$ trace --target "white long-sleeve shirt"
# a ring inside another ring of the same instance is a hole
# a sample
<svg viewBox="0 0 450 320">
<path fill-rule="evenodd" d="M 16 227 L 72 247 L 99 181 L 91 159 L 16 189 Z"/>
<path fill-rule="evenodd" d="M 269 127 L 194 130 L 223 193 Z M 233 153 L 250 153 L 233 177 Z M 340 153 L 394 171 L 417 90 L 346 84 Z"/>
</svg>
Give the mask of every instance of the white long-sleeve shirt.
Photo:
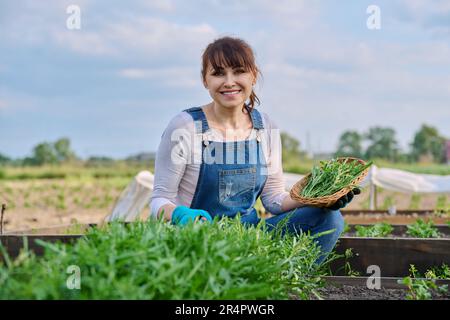
<svg viewBox="0 0 450 320">
<path fill-rule="evenodd" d="M 183 136 L 185 147 L 188 140 L 192 142 L 193 137 L 199 137 L 195 130 L 194 119 L 186 112 L 180 112 L 170 122 L 162 135 L 155 161 L 154 188 L 151 198 L 151 215 L 155 218 L 160 208 L 167 204 L 190 206 L 195 192 L 200 170 L 202 150 L 201 135 L 199 144 L 191 144 L 188 148 L 183 148 L 179 137 Z M 265 210 L 273 214 L 278 214 L 282 212 L 281 205 L 285 197 L 289 195 L 285 188 L 281 158 L 281 139 L 278 127 L 265 113 L 259 111 L 262 117 L 264 129 L 261 136 L 261 142 L 265 145 L 267 150 L 264 154 L 267 165 L 267 179 L 261 194 L 261 200 Z M 223 142 L 224 138 L 220 132 L 211 127 L 207 132 L 208 140 Z M 253 129 L 247 140 L 255 139 L 257 130 Z M 192 159 L 200 159 L 197 161 Z"/>
</svg>

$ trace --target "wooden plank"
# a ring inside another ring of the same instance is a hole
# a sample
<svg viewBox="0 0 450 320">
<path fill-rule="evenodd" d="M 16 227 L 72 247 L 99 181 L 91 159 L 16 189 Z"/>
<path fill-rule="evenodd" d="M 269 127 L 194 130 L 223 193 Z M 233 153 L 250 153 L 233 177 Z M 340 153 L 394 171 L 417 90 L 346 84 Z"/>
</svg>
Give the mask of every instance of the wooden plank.
<svg viewBox="0 0 450 320">
<path fill-rule="evenodd" d="M 388 210 L 365 210 L 361 209 L 357 210 L 349 210 L 344 209 L 340 211 L 344 216 L 346 215 L 373 214 L 384 214 L 389 215 L 389 214 Z M 433 214 L 434 210 L 430 209 L 426 210 L 398 210 L 396 211 L 396 215 L 413 215 L 411 214 L 424 215 Z"/>
<path fill-rule="evenodd" d="M 409 275 L 409 270 L 410 264 L 414 264 L 419 271 L 423 273 L 429 268 L 433 266 L 440 266 L 444 263 L 450 266 L 450 239 L 423 239 L 401 238 L 371 238 L 341 237 L 336 247 L 336 254 L 344 254 L 346 250 L 351 248 L 354 256 L 346 260 L 343 258 L 336 260 L 331 263 L 331 270 L 333 275 L 346 275 L 343 267 L 346 261 L 350 263 L 351 269 L 360 273 L 360 275 L 367 275 L 366 271 L 368 266 L 372 265 L 376 265 L 380 267 L 382 277 L 403 277 Z"/>
<path fill-rule="evenodd" d="M 77 233 L 86 231 L 88 228 L 98 226 L 94 222 L 89 224 L 70 224 L 58 225 L 41 228 L 37 228 L 18 230 L 7 231 L 2 235 L 65 235 L 73 233 L 68 231 L 76 229 Z"/>
<path fill-rule="evenodd" d="M 25 240 L 28 245 L 29 250 L 33 251 L 37 255 L 42 255 L 44 252 L 43 247 L 37 244 L 34 240 L 38 239 L 52 243 L 57 242 L 70 243 L 82 237 L 84 235 L 77 235 L 72 235 L 9 235 L 4 235 L 0 236 L 0 242 L 7 252 L 9 256 L 13 258 L 18 256 L 20 251 L 24 246 Z M 4 258 L 2 253 L 0 251 L 0 257 L 3 261 Z"/>
</svg>

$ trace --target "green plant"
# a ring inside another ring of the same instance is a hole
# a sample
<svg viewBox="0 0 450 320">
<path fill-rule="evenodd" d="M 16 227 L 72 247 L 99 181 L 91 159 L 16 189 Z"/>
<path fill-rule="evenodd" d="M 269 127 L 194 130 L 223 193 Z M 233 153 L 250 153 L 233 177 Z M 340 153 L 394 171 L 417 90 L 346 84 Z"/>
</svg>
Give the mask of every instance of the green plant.
<svg viewBox="0 0 450 320">
<path fill-rule="evenodd" d="M 426 300 L 432 298 L 432 291 L 435 290 L 440 293 L 446 293 L 448 290 L 448 286 L 444 285 L 438 286 L 435 282 L 436 278 L 433 274 L 428 271 L 425 274 L 426 278 L 421 277 L 416 268 L 412 263 L 409 270 L 411 274 L 398 282 L 407 286 L 409 292 L 406 298 L 409 300 Z M 428 277 L 433 276 L 430 278 Z"/>
<path fill-rule="evenodd" d="M 431 220 L 430 219 L 427 223 L 422 219 L 418 219 L 414 224 L 408 225 L 407 224 L 407 229 L 406 233 L 411 236 L 413 237 L 424 238 L 437 238 L 441 237 L 441 235 L 437 228 L 434 225 L 433 221 Z"/>
<path fill-rule="evenodd" d="M 128 224 L 113 223 L 102 228 L 90 229 L 85 237 L 72 244 L 54 244 L 39 242 L 45 249 L 45 255 L 39 258 L 25 250 L 17 260 L 7 259 L 0 267 L 0 299 L 287 299 L 291 293 L 306 299 L 317 289 L 321 281 L 316 261 L 320 254 L 320 250 L 311 236 L 304 234 L 299 236 L 283 235 L 279 228 L 269 232 L 263 224 L 247 228 L 235 219 L 223 219 L 210 224 L 192 223 L 182 228 L 158 221 L 135 222 Z M 67 268 L 72 265 L 79 266 L 81 273 L 81 290 L 67 290 Z"/>
<path fill-rule="evenodd" d="M 78 206 L 79 205 L 81 204 L 81 201 L 79 197 L 75 196 L 73 199 L 73 203 Z"/>
<path fill-rule="evenodd" d="M 343 234 L 349 233 L 350 231 L 350 225 L 346 222 L 348 221 L 344 221 L 344 227 L 342 233 Z"/>
<path fill-rule="evenodd" d="M 351 277 L 361 276 L 359 275 L 361 274 L 357 271 L 353 270 L 350 264 L 349 260 L 355 255 L 352 248 L 347 248 L 344 254 L 345 261 L 344 268 L 345 274 L 346 274 Z"/>
<path fill-rule="evenodd" d="M 5 186 L 4 191 L 6 193 L 10 195 L 14 194 L 13 193 L 13 189 L 9 186 Z"/>
<path fill-rule="evenodd" d="M 356 231 L 356 235 L 359 237 L 385 237 L 391 234 L 394 228 L 389 224 L 384 222 L 380 223 L 377 223 L 372 226 L 359 226 L 359 225 L 355 227 Z"/>
<path fill-rule="evenodd" d="M 57 194 L 57 199 L 56 208 L 62 210 L 68 209 L 67 208 L 65 200 L 65 195 L 63 190 L 59 190 L 61 191 Z"/>
<path fill-rule="evenodd" d="M 418 210 L 420 208 L 421 196 L 420 194 L 414 193 L 411 198 L 411 199 L 409 207 L 410 210 Z"/>
<path fill-rule="evenodd" d="M 331 195 L 346 187 L 352 186 L 352 182 L 373 163 L 369 162 L 363 165 L 356 161 L 352 161 L 347 159 L 343 161 L 338 161 L 338 159 L 333 159 L 329 161 L 320 161 L 320 166 L 314 166 L 311 171 L 311 174 L 306 185 L 301 192 L 301 196 L 309 198 L 314 198 Z"/>
<path fill-rule="evenodd" d="M 435 216 L 440 217 L 450 217 L 450 203 L 447 203 L 447 195 L 445 194 L 441 194 L 438 198 L 436 204 L 436 206 L 434 212 L 433 212 Z"/>
<path fill-rule="evenodd" d="M 439 194 L 436 205 L 436 209 L 442 211 L 440 210 L 445 211 L 447 210 L 446 205 L 447 199 L 447 195 L 445 194 L 441 194 L 440 196 Z"/>
<path fill-rule="evenodd" d="M 439 279 L 450 279 L 450 268 L 447 264 L 443 263 L 440 267 L 436 266 L 429 269 L 425 274 L 426 278 Z"/>
<path fill-rule="evenodd" d="M 382 205 L 380 209 L 384 210 L 388 210 L 389 208 L 395 204 L 394 197 L 391 195 L 389 195 L 385 197 Z"/>
</svg>

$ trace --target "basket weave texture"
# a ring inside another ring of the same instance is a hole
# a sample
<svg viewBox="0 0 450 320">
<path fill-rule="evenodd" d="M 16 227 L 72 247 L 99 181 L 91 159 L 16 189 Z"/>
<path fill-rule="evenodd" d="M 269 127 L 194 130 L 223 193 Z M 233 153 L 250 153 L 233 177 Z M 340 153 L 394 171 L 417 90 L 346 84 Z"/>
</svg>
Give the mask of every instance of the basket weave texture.
<svg viewBox="0 0 450 320">
<path fill-rule="evenodd" d="M 317 207 L 327 207 L 333 205 L 338 200 L 362 182 L 368 174 L 370 167 L 368 167 L 357 177 L 353 180 L 349 186 L 342 189 L 331 195 L 321 197 L 313 198 L 307 198 L 300 195 L 302 190 L 307 184 L 311 175 L 311 172 L 305 176 L 300 180 L 291 188 L 290 195 L 292 199 L 300 202 L 307 205 Z M 349 157 L 341 158 L 336 159 L 340 162 L 349 161 L 357 161 L 364 166 L 367 163 L 361 159 Z"/>
</svg>

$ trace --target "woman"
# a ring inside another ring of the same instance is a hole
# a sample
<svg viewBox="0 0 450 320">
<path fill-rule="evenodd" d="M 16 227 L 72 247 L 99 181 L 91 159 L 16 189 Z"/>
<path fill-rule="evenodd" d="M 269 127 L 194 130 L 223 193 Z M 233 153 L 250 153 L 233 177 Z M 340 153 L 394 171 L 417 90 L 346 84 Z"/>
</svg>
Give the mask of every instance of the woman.
<svg viewBox="0 0 450 320">
<path fill-rule="evenodd" d="M 213 101 L 203 106 L 186 109 L 173 118 L 164 132 L 157 154 L 155 165 L 155 180 L 151 203 L 152 217 L 159 218 L 162 214 L 165 219 L 175 224 L 184 225 L 187 221 L 201 219 L 210 222 L 214 216 L 236 217 L 237 213 L 241 214 L 241 221 L 247 225 L 256 225 L 260 220 L 254 207 L 256 199 L 260 196 L 265 209 L 276 216 L 266 219 L 267 227 L 271 229 L 288 216 L 286 231 L 294 233 L 309 231 L 313 234 L 333 229 L 334 231 L 316 238 L 324 254 L 318 259 L 319 264 L 333 248 L 343 228 L 343 218 L 338 210 L 352 200 L 354 192 L 350 192 L 329 208 L 308 207 L 292 199 L 284 188 L 283 174 L 281 162 L 281 141 L 278 128 L 268 116 L 255 109 L 255 104 L 260 102 L 253 89 L 259 74 L 252 49 L 246 42 L 238 38 L 223 37 L 208 45 L 202 56 L 202 80 Z M 360 191 L 355 189 L 356 195 Z"/>
</svg>

